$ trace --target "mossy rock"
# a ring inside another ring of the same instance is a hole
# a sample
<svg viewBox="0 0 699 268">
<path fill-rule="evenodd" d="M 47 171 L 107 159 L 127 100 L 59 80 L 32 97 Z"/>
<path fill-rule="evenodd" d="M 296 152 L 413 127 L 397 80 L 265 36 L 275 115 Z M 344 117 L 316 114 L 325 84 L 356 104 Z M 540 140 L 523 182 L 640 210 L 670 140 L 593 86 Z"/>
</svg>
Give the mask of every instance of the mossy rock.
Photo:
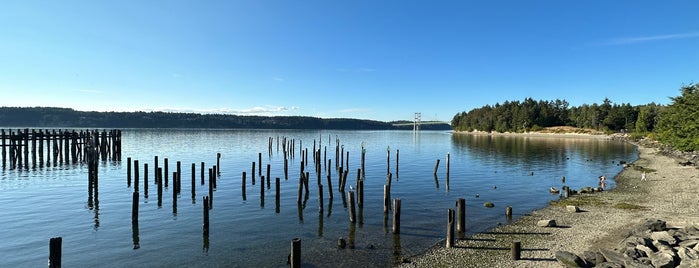
<svg viewBox="0 0 699 268">
<path fill-rule="evenodd" d="M 491 208 L 495 206 L 492 202 L 485 202 L 484 205 L 486 207 Z"/>
</svg>

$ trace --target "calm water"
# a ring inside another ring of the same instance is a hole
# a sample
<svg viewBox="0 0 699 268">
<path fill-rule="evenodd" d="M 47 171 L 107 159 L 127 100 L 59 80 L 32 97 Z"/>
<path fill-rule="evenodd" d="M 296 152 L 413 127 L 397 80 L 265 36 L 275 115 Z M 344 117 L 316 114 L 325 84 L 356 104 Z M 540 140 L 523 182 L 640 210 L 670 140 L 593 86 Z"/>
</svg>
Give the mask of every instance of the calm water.
<svg viewBox="0 0 699 268">
<path fill-rule="evenodd" d="M 548 193 L 550 186 L 561 188 L 563 175 L 569 187 L 597 186 L 597 176 L 604 174 L 611 178 L 620 171 L 619 160 L 632 161 L 638 156 L 636 148 L 622 142 L 592 139 L 480 136 L 424 131 L 416 135 L 409 131 L 169 130 L 124 130 L 123 135 L 123 162 L 101 162 L 98 204 L 88 202 L 87 165 L 63 165 L 24 170 L 0 169 L 0 201 L 4 206 L 0 213 L 0 267 L 41 267 L 47 264 L 49 237 L 63 236 L 63 267 L 166 267 L 181 266 L 230 267 L 286 267 L 292 237 L 300 237 L 302 241 L 302 264 L 309 267 L 348 266 L 387 267 L 400 258 L 421 253 L 444 239 L 448 208 L 454 208 L 456 198 L 466 198 L 468 233 L 481 232 L 498 224 L 507 222 L 504 216 L 505 206 L 512 206 L 516 218 L 559 197 Z M 348 185 L 355 185 L 362 144 L 366 149 L 366 163 L 364 209 L 359 211 L 362 223 L 350 224 L 342 196 L 337 190 L 338 173 L 335 169 L 335 139 L 350 153 Z M 300 209 L 296 202 L 301 159 L 300 148 L 313 148 L 314 139 L 327 149 L 327 158 L 332 160 L 333 199 L 328 198 L 325 170 L 322 174 L 324 189 L 324 211 L 319 213 L 317 178 L 312 163 L 306 170 L 310 172 L 310 197 Z M 137 234 L 131 225 L 132 189 L 126 185 L 126 157 L 139 160 L 143 179 L 143 163 L 149 163 L 149 196 L 145 199 L 141 180 L 139 224 Z M 210 233 L 207 244 L 202 233 L 202 197 L 208 194 L 208 188 L 199 183 L 200 162 L 205 162 L 207 169 L 216 164 L 216 153 L 221 153 L 221 172 L 210 213 Z M 162 206 L 158 206 L 153 167 L 154 155 L 159 156 L 159 166 L 168 157 L 170 178 L 178 160 L 182 163 L 182 189 L 174 213 L 172 187 L 164 190 Z M 388 147 L 390 147 L 390 172 L 394 173 L 391 196 L 402 200 L 401 235 L 392 235 L 390 217 L 385 219 L 383 213 L 383 186 L 386 181 Z M 278 209 L 275 203 L 275 183 L 273 178 L 270 189 L 263 183 L 263 200 L 260 191 L 260 177 L 256 175 L 256 185 L 251 182 L 251 162 L 257 162 L 259 152 L 263 154 L 263 167 L 271 163 L 271 178 L 281 177 L 281 198 Z M 296 140 L 296 156 L 289 161 L 289 179 L 284 179 L 282 150 L 277 151 L 277 136 Z M 196 163 L 196 199 L 191 198 L 191 163 Z M 243 201 L 241 190 L 241 176 L 247 171 L 247 196 Z M 339 237 L 343 237 L 355 247 L 341 250 L 336 247 Z M 445 160 L 447 152 L 451 154 L 451 173 L 447 182 Z M 268 137 L 274 137 L 273 154 L 268 154 Z M 432 175 L 437 158 L 441 160 L 437 178 Z M 495 208 L 484 208 L 483 202 L 494 202 Z M 396 149 L 400 150 L 398 170 L 396 172 Z M 140 248 L 134 249 L 135 238 Z M 614 187 L 611 180 L 606 187 Z"/>
</svg>

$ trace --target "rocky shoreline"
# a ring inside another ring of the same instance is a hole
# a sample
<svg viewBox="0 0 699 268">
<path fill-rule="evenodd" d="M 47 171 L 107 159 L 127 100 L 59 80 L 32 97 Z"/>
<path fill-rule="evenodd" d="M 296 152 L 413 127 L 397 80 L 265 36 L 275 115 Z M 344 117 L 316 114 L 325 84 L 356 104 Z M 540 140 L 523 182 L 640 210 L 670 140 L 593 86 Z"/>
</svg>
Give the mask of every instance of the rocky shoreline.
<svg viewBox="0 0 699 268">
<path fill-rule="evenodd" d="M 671 232 L 676 235 L 677 230 L 691 230 L 699 225 L 699 206 L 695 205 L 699 197 L 699 171 L 694 164 L 697 157 L 693 154 L 669 152 L 666 148 L 650 142 L 638 142 L 639 159 L 631 164 L 615 177 L 617 186 L 610 191 L 575 195 L 523 216 L 513 223 L 497 227 L 487 232 L 476 234 L 465 239 L 458 240 L 453 248 L 445 248 L 441 243 L 424 254 L 405 259 L 401 267 L 567 267 L 559 260 L 564 256 L 580 257 L 580 267 L 592 267 L 596 263 L 600 267 L 670 267 L 690 265 L 694 260 L 689 260 L 699 248 L 675 249 L 674 252 L 684 252 L 682 256 L 671 255 L 672 262 L 660 265 L 657 259 L 655 265 L 649 255 L 659 255 L 660 249 L 648 251 L 637 250 L 637 254 L 631 254 L 624 242 L 645 222 L 660 220 L 665 223 L 666 230 L 657 232 Z M 636 261 L 617 263 L 613 260 L 598 258 L 601 252 L 615 254 L 610 258 L 628 255 L 637 255 Z M 510 252 L 512 241 L 521 241 L 521 260 L 511 260 Z M 537 222 L 555 220 L 554 226 L 548 226 Z M 576 206 L 578 212 L 569 212 L 569 206 Z M 640 180 L 642 172 L 647 173 L 645 182 Z"/>
</svg>

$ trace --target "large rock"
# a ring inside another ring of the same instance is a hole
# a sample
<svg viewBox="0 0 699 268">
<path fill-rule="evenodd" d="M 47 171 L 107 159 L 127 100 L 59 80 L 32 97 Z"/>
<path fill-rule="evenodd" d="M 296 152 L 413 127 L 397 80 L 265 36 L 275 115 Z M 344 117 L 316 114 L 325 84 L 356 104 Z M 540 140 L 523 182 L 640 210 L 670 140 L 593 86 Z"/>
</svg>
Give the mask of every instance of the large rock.
<svg viewBox="0 0 699 268">
<path fill-rule="evenodd" d="M 581 210 L 576 206 L 569 205 L 567 206 L 566 207 L 567 212 L 574 213 L 578 212 Z"/>
<path fill-rule="evenodd" d="M 664 231 L 667 229 L 666 224 L 666 222 L 661 220 L 655 219 L 650 219 L 648 220 L 647 220 L 643 223 L 637 226 L 632 232 L 632 233 L 637 234 L 644 234 L 648 232 L 648 231 L 653 232 Z"/>
<path fill-rule="evenodd" d="M 593 267 L 595 267 L 602 263 L 606 262 L 606 260 L 602 254 L 598 252 L 589 251 L 585 251 L 582 256 L 581 256 L 586 263 Z"/>
<path fill-rule="evenodd" d="M 558 251 L 554 254 L 556 259 L 567 267 L 573 268 L 582 267 L 589 267 L 589 265 L 581 258 L 575 254 L 565 251 Z"/>
<path fill-rule="evenodd" d="M 676 246 L 677 242 L 676 238 L 671 235 L 666 231 L 661 231 L 659 232 L 651 232 L 650 236 L 653 240 L 661 242 L 670 246 Z"/>
<path fill-rule="evenodd" d="M 552 219 L 548 219 L 550 220 L 541 220 L 537 222 L 537 226 L 542 227 L 556 227 L 557 225 L 556 221 Z"/>
<path fill-rule="evenodd" d="M 658 252 L 660 253 L 653 254 L 650 258 L 654 267 L 659 268 L 671 268 L 676 266 L 676 260 L 671 254 L 664 252 Z"/>
</svg>

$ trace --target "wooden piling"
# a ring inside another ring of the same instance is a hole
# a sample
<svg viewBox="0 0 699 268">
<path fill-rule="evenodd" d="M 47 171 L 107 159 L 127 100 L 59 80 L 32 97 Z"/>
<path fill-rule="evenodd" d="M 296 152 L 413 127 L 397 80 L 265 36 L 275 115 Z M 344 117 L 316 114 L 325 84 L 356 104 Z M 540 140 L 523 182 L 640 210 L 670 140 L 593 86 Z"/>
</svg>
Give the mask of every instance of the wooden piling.
<svg viewBox="0 0 699 268">
<path fill-rule="evenodd" d="M 436 176 L 437 174 L 440 161 L 440 159 L 437 159 L 436 164 L 434 169 L 434 173 L 432 173 Z"/>
<path fill-rule="evenodd" d="M 384 185 L 384 191 L 383 208 L 384 214 L 387 214 L 389 210 L 390 206 L 390 186 L 388 185 Z"/>
<path fill-rule="evenodd" d="M 512 216 L 512 208 L 511 206 L 507 206 L 506 209 L 506 210 L 505 214 L 507 218 L 511 218 Z"/>
<path fill-rule="evenodd" d="M 164 174 L 164 178 L 165 182 L 164 183 L 164 187 L 168 187 L 169 168 L 168 162 L 168 158 L 164 158 L 163 160 Z"/>
<path fill-rule="evenodd" d="M 217 153 L 217 163 L 216 168 L 217 166 L 216 174 L 219 175 L 220 175 L 221 171 L 220 170 L 220 163 L 221 153 Z M 270 153 L 271 151 L 271 144 L 270 146 Z"/>
<path fill-rule="evenodd" d="M 271 165 L 269 164 L 267 164 L 266 169 L 266 177 L 268 181 L 268 189 L 270 188 L 269 183 L 269 181 L 271 177 L 270 173 Z"/>
<path fill-rule="evenodd" d="M 217 177 L 218 177 L 217 173 L 217 169 L 218 169 L 216 165 L 214 165 L 212 169 L 212 180 L 213 188 L 216 189 L 217 189 Z"/>
<path fill-rule="evenodd" d="M 324 209 L 323 192 L 323 186 L 322 184 L 318 184 L 319 200 L 319 212 L 322 213 Z"/>
<path fill-rule="evenodd" d="M 465 207 L 466 207 L 464 198 L 458 198 L 456 202 L 457 212 L 457 230 L 459 237 L 460 238 L 464 238 L 466 229 L 465 222 Z"/>
<path fill-rule="evenodd" d="M 144 163 L 144 198 L 148 198 L 148 163 Z"/>
<path fill-rule="evenodd" d="M 205 172 L 206 168 L 205 167 L 205 162 L 201 162 L 200 165 L 200 185 L 204 185 L 205 183 Z"/>
<path fill-rule="evenodd" d="M 204 196 L 203 199 L 203 235 L 206 237 L 210 236 L 209 235 L 209 212 L 210 208 L 209 206 L 211 202 L 208 196 Z"/>
<path fill-rule="evenodd" d="M 449 180 L 450 174 L 450 153 L 447 153 L 446 158 L 446 176 L 447 180 Z"/>
<path fill-rule="evenodd" d="M 255 176 L 256 164 L 253 160 L 252 164 L 251 177 L 252 181 L 252 185 L 255 185 Z"/>
<path fill-rule="evenodd" d="M 209 194 L 207 199 L 209 203 L 208 205 L 208 209 L 212 209 L 213 197 L 213 170 L 211 167 L 209 170 L 208 194 Z"/>
<path fill-rule="evenodd" d="M 139 178 L 140 180 L 139 171 L 139 162 L 138 160 L 134 160 L 134 191 L 139 191 Z"/>
<path fill-rule="evenodd" d="M 179 191 L 178 189 L 179 187 L 179 183 L 180 175 L 177 173 L 173 173 L 173 178 L 175 178 L 173 182 L 173 185 L 172 190 L 173 188 L 172 195 L 172 209 L 173 215 L 176 215 L 177 213 L 177 199 Z"/>
<path fill-rule="evenodd" d="M 400 232 L 400 221 L 401 203 L 401 199 L 393 199 L 393 221 L 392 230 L 393 234 L 399 234 Z"/>
<path fill-rule="evenodd" d="M 246 172 L 242 172 L 242 183 L 241 187 L 242 195 L 243 200 L 246 200 Z"/>
<path fill-rule="evenodd" d="M 132 202 L 132 224 L 138 225 L 139 205 L 139 193 L 138 191 L 134 191 L 133 193 Z"/>
<path fill-rule="evenodd" d="M 521 242 L 519 241 L 513 241 L 511 245 L 511 259 L 514 260 L 520 260 L 521 258 Z"/>
<path fill-rule="evenodd" d="M 158 167 L 159 173 L 158 171 L 160 179 L 157 180 L 157 199 L 158 207 L 159 209 L 162 205 L 162 193 L 163 187 L 162 172 L 162 168 Z"/>
<path fill-rule="evenodd" d="M 331 200 L 333 197 L 332 183 L 331 178 L 328 174 L 327 178 L 329 197 Z"/>
<path fill-rule="evenodd" d="M 362 179 L 357 182 L 357 194 L 358 206 L 359 208 L 363 208 L 364 192 L 364 180 Z"/>
<path fill-rule="evenodd" d="M 301 239 L 299 238 L 293 238 L 291 242 L 290 266 L 292 268 L 300 268 L 301 266 Z"/>
<path fill-rule="evenodd" d="M 55 238 L 50 238 L 49 245 L 49 254 L 48 267 L 51 268 L 60 268 L 62 264 L 62 237 L 53 237 Z"/>
<path fill-rule="evenodd" d="M 399 151 L 400 150 L 396 149 L 396 167 L 395 172 L 397 177 L 398 176 L 399 166 Z"/>
<path fill-rule="evenodd" d="M 277 204 L 280 202 L 280 179 L 281 178 L 277 177 L 275 179 L 275 200 Z"/>
<path fill-rule="evenodd" d="M 196 163 L 192 163 L 191 166 L 191 194 L 192 200 L 194 203 L 196 196 Z"/>
<path fill-rule="evenodd" d="M 181 180 L 181 173 L 182 175 L 181 168 L 181 161 L 177 161 L 176 163 L 177 175 L 177 184 L 173 183 L 177 186 L 173 186 L 176 188 L 176 193 L 180 194 Z"/>
<path fill-rule="evenodd" d="M 355 223 L 356 222 L 355 207 L 355 192 L 352 190 L 350 190 L 349 192 L 348 190 L 349 209 L 349 218 L 351 223 Z"/>
<path fill-rule="evenodd" d="M 130 187 L 131 185 L 131 170 L 132 168 L 131 157 L 128 157 L 127 160 L 127 187 Z"/>
<path fill-rule="evenodd" d="M 158 155 L 154 156 L 154 176 L 155 180 L 154 183 L 157 183 L 158 174 L 157 174 L 159 166 Z"/>
<path fill-rule="evenodd" d="M 455 243 L 455 239 L 454 234 L 455 234 L 454 229 L 455 211 L 452 209 L 448 209 L 447 233 L 446 236 L 447 236 L 446 241 L 446 246 L 447 248 L 451 248 L 453 247 Z"/>
<path fill-rule="evenodd" d="M 262 176 L 262 153 L 258 153 L 258 158 L 259 168 L 260 166 L 259 170 L 259 174 L 257 175 Z"/>
</svg>

